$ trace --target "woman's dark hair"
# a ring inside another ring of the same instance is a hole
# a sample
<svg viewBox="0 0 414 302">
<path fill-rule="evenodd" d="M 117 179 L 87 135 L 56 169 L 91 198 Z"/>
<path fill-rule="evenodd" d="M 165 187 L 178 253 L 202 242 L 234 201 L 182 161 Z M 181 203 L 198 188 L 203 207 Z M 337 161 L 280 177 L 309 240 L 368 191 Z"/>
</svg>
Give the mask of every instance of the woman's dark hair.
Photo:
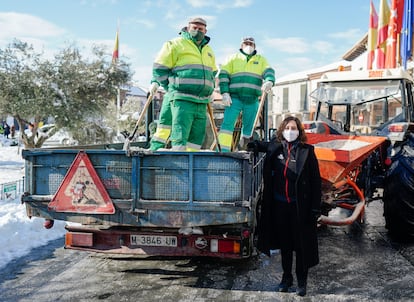
<svg viewBox="0 0 414 302">
<path fill-rule="evenodd" d="M 303 143 L 307 141 L 306 133 L 305 133 L 303 125 L 300 120 L 296 117 L 292 116 L 287 116 L 282 122 L 278 128 L 277 133 L 277 139 L 280 141 L 285 140 L 283 136 L 283 131 L 284 131 L 287 124 L 291 121 L 295 121 L 298 129 L 299 131 L 299 135 L 298 140 Z"/>
</svg>

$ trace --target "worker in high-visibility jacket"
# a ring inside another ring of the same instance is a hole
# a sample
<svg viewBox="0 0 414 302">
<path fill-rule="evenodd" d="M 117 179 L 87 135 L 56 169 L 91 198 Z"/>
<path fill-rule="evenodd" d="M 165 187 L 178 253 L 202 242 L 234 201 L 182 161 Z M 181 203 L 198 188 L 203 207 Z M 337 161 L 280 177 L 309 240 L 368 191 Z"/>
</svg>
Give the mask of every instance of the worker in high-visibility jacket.
<svg viewBox="0 0 414 302">
<path fill-rule="evenodd" d="M 173 150 L 184 151 L 198 151 L 201 147 L 205 136 L 207 113 L 207 105 L 212 98 L 217 70 L 214 53 L 209 45 L 210 37 L 206 36 L 207 30 L 207 22 L 202 18 L 191 18 L 187 27 L 180 32 L 180 36 L 165 43 L 158 55 L 153 65 L 153 79 L 150 88 L 150 93 L 154 94 L 160 85 L 166 89 L 167 101 L 166 106 L 169 105 L 170 111 L 166 108 L 161 109 L 164 114 L 164 125 L 157 125 L 157 131 L 152 140 L 162 143 L 167 141 L 169 135 Z M 168 116 L 171 112 L 171 128 L 168 130 Z M 158 147 L 152 144 L 151 149 L 155 149 Z"/>
<path fill-rule="evenodd" d="M 223 103 L 225 108 L 223 121 L 219 133 L 219 141 L 222 152 L 230 152 L 233 138 L 233 133 L 236 121 L 241 111 L 242 113 L 242 127 L 241 140 L 247 141 L 251 138 L 259 103 L 259 98 L 262 93 L 269 93 L 275 82 L 275 74 L 274 70 L 268 63 L 265 57 L 257 53 L 256 46 L 254 38 L 248 37 L 242 39 L 241 46 L 239 52 L 229 57 L 225 63 L 221 67 L 219 75 L 219 85 Z"/>
</svg>

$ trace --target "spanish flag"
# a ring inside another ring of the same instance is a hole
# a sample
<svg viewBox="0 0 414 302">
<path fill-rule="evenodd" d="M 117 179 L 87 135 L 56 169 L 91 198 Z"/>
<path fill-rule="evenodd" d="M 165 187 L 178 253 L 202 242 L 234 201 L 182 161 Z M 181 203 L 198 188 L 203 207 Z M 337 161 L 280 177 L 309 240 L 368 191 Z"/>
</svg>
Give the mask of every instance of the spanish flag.
<svg viewBox="0 0 414 302">
<path fill-rule="evenodd" d="M 387 0 L 380 0 L 379 20 L 378 29 L 377 52 L 376 58 L 377 68 L 380 69 L 385 68 L 386 46 L 388 35 L 388 27 L 390 19 L 390 9 Z"/>
<path fill-rule="evenodd" d="M 373 63 L 375 58 L 375 54 L 377 39 L 377 38 L 378 16 L 374 5 L 372 1 L 373 0 L 371 0 L 370 5 L 370 17 L 369 21 L 368 42 L 368 52 L 367 69 L 370 70 L 373 68 Z"/>
<path fill-rule="evenodd" d="M 116 64 L 118 62 L 119 54 L 119 31 L 117 31 L 116 34 L 115 43 L 113 52 L 112 57 L 112 64 Z"/>
</svg>

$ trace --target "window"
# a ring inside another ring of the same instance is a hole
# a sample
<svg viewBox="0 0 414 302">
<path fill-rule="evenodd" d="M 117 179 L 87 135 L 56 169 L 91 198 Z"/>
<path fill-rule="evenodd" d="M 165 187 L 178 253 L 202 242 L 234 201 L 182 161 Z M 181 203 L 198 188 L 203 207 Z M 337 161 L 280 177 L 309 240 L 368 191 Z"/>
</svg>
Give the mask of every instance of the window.
<svg viewBox="0 0 414 302">
<path fill-rule="evenodd" d="M 284 111 L 288 111 L 289 109 L 289 88 L 283 88 L 283 103 L 282 110 Z"/>
<path fill-rule="evenodd" d="M 300 87 L 300 110 L 303 111 L 307 111 L 308 107 L 308 101 L 307 88 L 307 84 L 302 84 Z"/>
</svg>

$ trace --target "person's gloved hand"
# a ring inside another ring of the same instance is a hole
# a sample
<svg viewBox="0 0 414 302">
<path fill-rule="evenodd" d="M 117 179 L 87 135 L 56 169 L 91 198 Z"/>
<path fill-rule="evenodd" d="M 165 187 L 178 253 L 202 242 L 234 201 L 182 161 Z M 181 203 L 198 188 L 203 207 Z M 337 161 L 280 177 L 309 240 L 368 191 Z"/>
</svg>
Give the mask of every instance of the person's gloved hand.
<svg viewBox="0 0 414 302">
<path fill-rule="evenodd" d="M 232 102 L 231 98 L 229 93 L 223 93 L 222 95 L 222 99 L 223 105 L 227 107 L 231 106 Z"/>
<path fill-rule="evenodd" d="M 270 92 L 271 88 L 273 87 L 273 83 L 270 81 L 265 81 L 262 86 L 261 89 L 262 91 L 266 93 Z"/>
<path fill-rule="evenodd" d="M 215 100 L 214 93 L 212 93 L 209 97 L 209 102 L 211 105 L 214 101 Z"/>
<path fill-rule="evenodd" d="M 312 209 L 312 217 L 315 224 L 318 223 L 321 216 L 321 211 L 319 210 Z"/>
<path fill-rule="evenodd" d="M 247 145 L 247 151 L 254 152 L 255 155 L 259 154 L 258 153 L 258 149 L 257 142 L 255 141 L 251 142 L 250 141 Z"/>
<path fill-rule="evenodd" d="M 157 91 L 159 87 L 159 84 L 156 82 L 152 82 L 149 89 L 150 95 L 155 95 L 155 94 Z"/>
</svg>

